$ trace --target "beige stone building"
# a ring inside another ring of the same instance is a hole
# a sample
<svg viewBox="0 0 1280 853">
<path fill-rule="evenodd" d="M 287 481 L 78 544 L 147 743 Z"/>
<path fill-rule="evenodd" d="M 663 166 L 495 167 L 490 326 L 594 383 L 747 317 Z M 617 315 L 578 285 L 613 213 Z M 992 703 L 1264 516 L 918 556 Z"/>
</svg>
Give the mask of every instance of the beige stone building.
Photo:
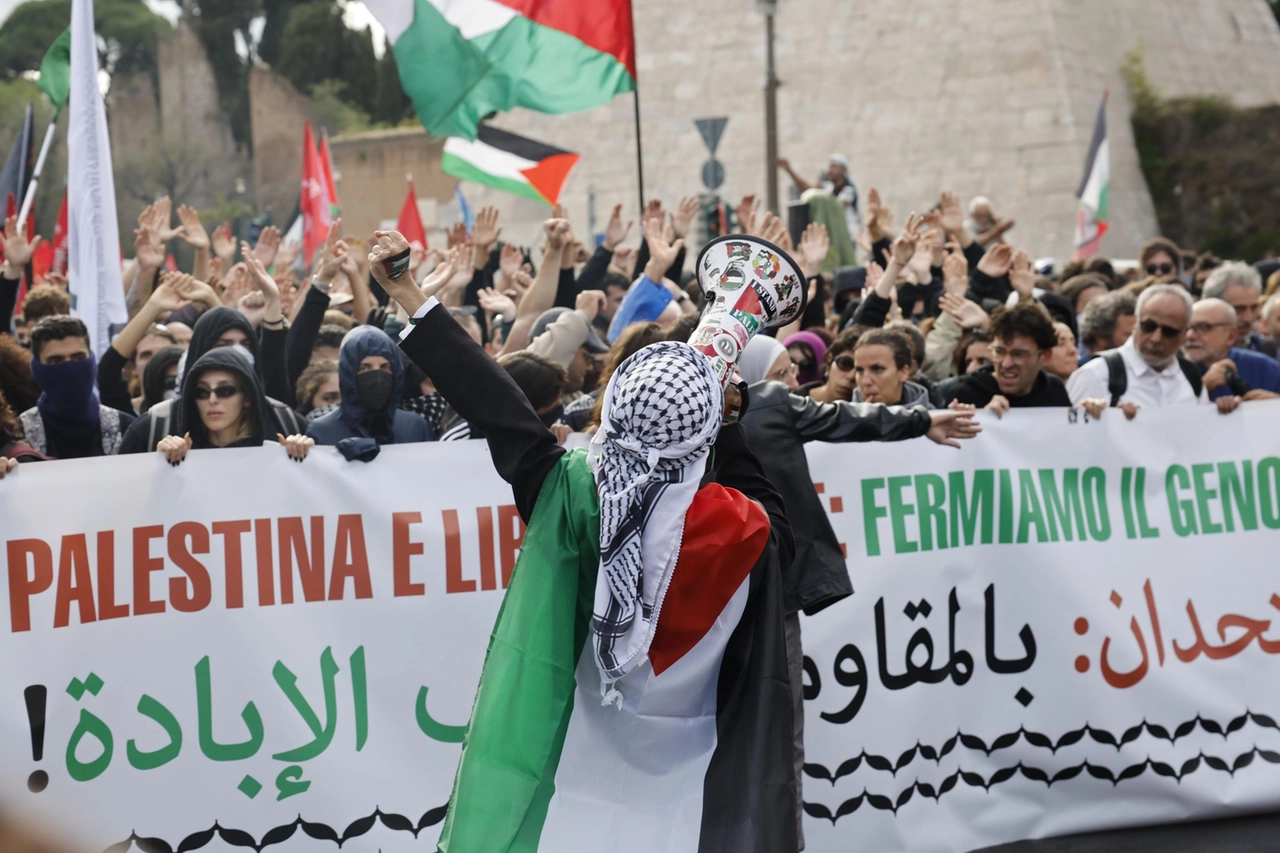
<svg viewBox="0 0 1280 853">
<path fill-rule="evenodd" d="M 1036 255 L 1071 256 L 1077 189 L 1102 92 L 1110 89 L 1109 125 L 1112 157 L 1111 232 L 1103 241 L 1103 254 L 1129 258 L 1157 225 L 1132 142 L 1129 99 L 1120 71 L 1125 51 L 1142 46 L 1148 76 L 1164 96 L 1221 94 L 1241 105 L 1280 104 L 1280 28 L 1262 0 L 778 0 L 776 56 L 779 76 L 779 149 L 803 175 L 815 177 L 833 151 L 848 156 L 860 192 L 877 185 L 901 223 L 908 212 L 932 206 L 940 189 L 990 196 L 999 214 L 1018 220 L 1009 240 Z M 730 119 L 718 153 L 728 175 L 721 194 L 729 199 L 765 189 L 763 110 L 764 24 L 753 0 L 637 0 L 635 10 L 643 120 L 645 192 L 668 201 L 701 189 L 700 168 L 708 156 L 693 119 L 725 115 Z M 592 196 L 599 230 L 611 204 L 622 201 L 634 212 L 638 198 L 631 96 L 599 109 L 563 117 L 520 111 L 499 117 L 497 125 L 583 154 L 563 199 L 584 231 Z M 468 198 L 515 211 L 512 197 L 467 186 Z M 510 223 L 511 236 L 533 233 L 533 222 Z M 780 173 L 780 195 L 786 199 L 789 180 Z"/>
</svg>

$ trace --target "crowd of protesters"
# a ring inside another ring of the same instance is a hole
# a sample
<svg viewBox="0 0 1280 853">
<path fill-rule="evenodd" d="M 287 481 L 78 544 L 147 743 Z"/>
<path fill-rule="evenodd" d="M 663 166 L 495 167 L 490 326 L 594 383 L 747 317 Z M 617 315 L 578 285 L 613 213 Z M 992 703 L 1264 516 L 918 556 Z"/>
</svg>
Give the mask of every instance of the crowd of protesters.
<svg viewBox="0 0 1280 853">
<path fill-rule="evenodd" d="M 781 219 L 745 197 L 734 213 L 738 230 L 770 240 L 792 253 L 808 278 L 809 306 L 797 323 L 750 344 L 739 367 L 743 380 L 787 387 L 780 400 L 808 424 L 834 404 L 856 404 L 858 419 L 887 419 L 883 437 L 925 434 L 928 418 L 913 425 L 867 407 L 931 410 L 1079 406 L 1096 418 L 1113 406 L 1132 419 L 1142 407 L 1212 404 L 1225 414 L 1250 401 L 1280 396 L 1280 260 L 1249 264 L 1186 252 L 1167 239 L 1151 239 L 1125 272 L 1104 258 L 1036 266 L 1026 250 L 1011 246 L 1016 224 L 997 217 L 982 196 L 965 207 L 952 192 L 898 226 L 874 187 L 860 200 L 841 158 L 834 158 L 820 181 L 800 184 L 812 219 L 795 244 Z M 314 444 L 333 445 L 348 459 L 371 459 L 388 443 L 484 438 L 480 429 L 459 418 L 422 370 L 402 358 L 395 339 L 410 321 L 370 275 L 367 240 L 344 235 L 337 220 L 307 271 L 299 273 L 298 250 L 268 226 L 253 245 L 234 242 L 226 225 L 208 232 L 196 211 L 164 198 L 141 214 L 124 279 L 131 320 L 97 359 L 86 326 L 73 315 L 65 276 L 24 283 L 24 269 L 39 238 L 23 234 L 12 218 L 5 223 L 0 289 L 0 315 L 12 318 L 0 340 L 0 474 L 21 462 L 158 451 L 176 466 L 190 449 L 278 444 L 300 462 Z M 654 341 L 689 339 L 703 300 L 685 243 L 701 212 L 697 198 L 686 197 L 668 211 L 654 199 L 642 210 L 638 248 L 625 246 L 633 226 L 617 206 L 593 249 L 558 208 L 533 249 L 501 242 L 498 210 L 481 209 L 471 229 L 454 227 L 443 250 L 413 246 L 410 267 L 423 292 L 434 296 L 511 375 L 543 422 L 562 439 L 596 428 L 600 389 L 629 356 Z M 187 242 L 196 257 L 190 273 L 166 269 L 167 242 Z M 842 435 L 829 424 L 808 436 Z"/>
</svg>

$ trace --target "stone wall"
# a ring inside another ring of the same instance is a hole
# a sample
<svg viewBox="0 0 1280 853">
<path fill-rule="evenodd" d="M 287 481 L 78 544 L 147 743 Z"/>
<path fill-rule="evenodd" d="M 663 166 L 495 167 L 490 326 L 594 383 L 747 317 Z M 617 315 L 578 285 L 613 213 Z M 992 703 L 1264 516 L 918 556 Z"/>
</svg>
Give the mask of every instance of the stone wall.
<svg viewBox="0 0 1280 853">
<path fill-rule="evenodd" d="M 453 200 L 456 181 L 439 170 L 444 140 L 429 137 L 423 129 L 410 127 L 375 131 L 331 138 L 337 189 L 342 202 L 344 231 L 365 239 L 385 221 L 397 218 L 407 192 L 406 176 L 412 174 L 424 226 L 430 234 L 437 225 L 432 209 Z"/>
<path fill-rule="evenodd" d="M 1070 256 L 1077 200 L 1075 196 L 1102 91 L 1110 89 L 1109 125 L 1112 156 L 1112 230 L 1103 241 L 1103 253 L 1126 258 L 1158 228 L 1138 165 L 1128 118 L 1130 107 L 1120 72 L 1125 51 L 1143 44 L 1149 77 L 1165 95 L 1224 94 L 1245 105 L 1280 103 L 1280 30 L 1263 0 L 862 0 L 787 0 L 779 4 L 776 53 L 779 76 L 779 149 L 803 175 L 815 177 L 833 151 L 848 155 L 860 191 L 878 185 L 900 224 L 909 211 L 929 208 L 941 188 L 990 196 L 998 212 L 1019 222 L 1009 239 L 1036 255 Z M 635 9 L 642 105 L 646 193 L 673 202 L 679 195 L 701 190 L 700 169 L 708 155 L 692 121 L 702 117 L 730 117 L 718 154 L 727 171 L 724 198 L 764 192 L 763 19 L 750 0 L 647 0 Z M 583 231 L 594 195 L 598 230 L 610 204 L 621 201 L 634 211 L 638 194 L 631 96 L 594 110 L 562 117 L 519 111 L 499 117 L 499 126 L 584 154 L 563 199 Z M 474 204 L 492 201 L 516 213 L 510 196 L 465 185 Z M 512 235 L 533 234 L 539 210 L 510 223 Z M 789 181 L 780 174 L 780 193 L 785 199 Z"/>
<path fill-rule="evenodd" d="M 283 228 L 296 208 L 301 183 L 304 122 L 311 121 L 317 135 L 324 129 L 321 117 L 309 98 L 297 91 L 287 80 L 262 67 L 254 67 L 250 72 L 250 108 L 254 156 L 253 169 L 259 212 L 271 211 L 274 219 Z"/>
</svg>

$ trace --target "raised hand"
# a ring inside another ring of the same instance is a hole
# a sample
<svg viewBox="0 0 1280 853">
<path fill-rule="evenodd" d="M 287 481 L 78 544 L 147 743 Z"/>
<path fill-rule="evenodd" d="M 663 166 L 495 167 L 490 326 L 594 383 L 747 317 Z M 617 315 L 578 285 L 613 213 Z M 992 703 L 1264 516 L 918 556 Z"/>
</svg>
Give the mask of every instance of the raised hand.
<svg viewBox="0 0 1280 853">
<path fill-rule="evenodd" d="M 754 194 L 744 195 L 735 209 L 735 216 L 737 223 L 737 229 L 739 233 L 754 234 L 756 225 L 757 214 L 760 202 Z"/>
<path fill-rule="evenodd" d="M 878 291 L 878 287 L 884 276 L 885 270 L 877 263 L 873 261 L 866 264 L 866 277 L 864 285 L 864 293 L 872 291 Z"/>
<path fill-rule="evenodd" d="M 198 251 L 202 250 L 206 252 L 210 249 L 210 238 L 200 219 L 198 210 L 183 204 L 177 211 L 177 215 L 182 225 L 178 236 L 186 243 Z"/>
<path fill-rule="evenodd" d="M 552 218 L 544 221 L 543 225 L 547 238 L 547 246 L 549 251 L 562 252 L 568 244 L 572 234 L 568 220 Z"/>
<path fill-rule="evenodd" d="M 622 223 L 622 204 L 617 204 L 614 208 L 609 219 L 604 232 L 603 246 L 607 251 L 616 252 L 619 245 L 627 236 L 635 221 L 629 219 L 624 227 Z"/>
<path fill-rule="evenodd" d="M 968 288 L 969 278 L 968 262 L 963 252 L 959 251 L 955 244 L 951 244 L 953 250 L 947 255 L 942 264 L 944 279 L 944 289 L 946 293 L 963 297 Z"/>
<path fill-rule="evenodd" d="M 146 308 L 154 312 L 154 316 L 177 310 L 189 304 L 191 300 L 184 297 L 176 287 L 176 280 L 180 278 L 180 274 L 166 273 L 161 281 L 153 291 L 146 304 Z"/>
<path fill-rule="evenodd" d="M 818 274 L 826 261 L 830 246 L 830 239 L 825 225 L 818 223 L 810 223 L 803 232 L 800 243 L 800 261 L 806 275 L 811 277 Z"/>
<path fill-rule="evenodd" d="M 237 306 L 240 299 L 254 288 L 248 270 L 243 262 L 234 265 L 228 272 L 225 278 L 226 285 L 222 296 L 223 304 L 233 308 Z"/>
<path fill-rule="evenodd" d="M 450 250 L 443 261 L 429 274 L 424 278 L 420 288 L 422 295 L 427 298 L 435 296 L 442 290 L 451 283 L 458 271 L 458 267 L 463 265 L 464 247 L 458 246 Z M 381 265 L 373 265 L 371 256 L 371 269 L 380 269 Z"/>
<path fill-rule="evenodd" d="M 513 277 L 524 261 L 524 257 L 521 251 L 511 243 L 504 243 L 499 254 L 499 269 L 503 277 L 504 282 L 511 282 Z"/>
<path fill-rule="evenodd" d="M 649 219 L 644 222 L 645 237 L 650 251 L 650 258 L 645 269 L 645 274 L 651 281 L 660 282 L 666 275 L 683 245 L 683 239 L 674 240 L 669 228 L 663 229 L 661 219 Z"/>
<path fill-rule="evenodd" d="M 446 247 L 451 248 L 466 243 L 468 238 L 465 223 L 459 222 L 446 230 Z"/>
<path fill-rule="evenodd" d="M 910 215 L 902 233 L 893 241 L 891 249 L 891 260 L 900 266 L 904 267 L 909 263 L 916 252 L 921 239 L 920 229 L 924 221 L 922 217 L 913 212 Z"/>
<path fill-rule="evenodd" d="M 764 219 L 761 223 L 759 237 L 780 247 L 784 240 L 790 240 L 785 225 L 779 217 L 770 212 L 766 212 Z M 787 246 L 781 246 L 785 250 Z"/>
<path fill-rule="evenodd" d="M 487 251 L 498 240 L 502 230 L 497 224 L 499 219 L 499 210 L 493 206 L 487 206 L 480 209 L 476 216 L 471 237 L 475 245 L 483 248 Z"/>
<path fill-rule="evenodd" d="M 676 208 L 671 214 L 671 221 L 677 238 L 682 238 L 686 236 L 693 219 L 699 211 L 700 205 L 696 196 L 683 196 Z"/>
<path fill-rule="evenodd" d="M 665 214 L 661 199 L 656 198 L 652 198 L 648 200 L 642 213 L 642 230 L 646 222 L 655 219 L 661 221 L 665 220 Z"/>
<path fill-rule="evenodd" d="M 514 319 L 517 312 L 516 302 L 510 297 L 500 293 L 492 288 L 481 288 L 477 293 L 479 305 L 490 316 L 501 315 L 506 319 Z"/>
<path fill-rule="evenodd" d="M 964 217 L 959 197 L 956 193 L 945 191 L 940 196 L 941 207 L 940 212 L 940 224 L 950 235 L 954 236 L 964 230 Z"/>
<path fill-rule="evenodd" d="M 271 267 L 277 256 L 282 237 L 280 230 L 274 226 L 268 226 L 261 231 L 257 244 L 251 252 L 245 251 L 246 244 L 242 246 L 242 253 L 246 258 L 251 254 L 265 267 Z"/>
<path fill-rule="evenodd" d="M 321 258 L 316 275 L 320 282 L 325 283 L 331 282 L 338 272 L 348 252 L 347 246 L 339 237 L 341 230 L 341 217 L 332 222 L 321 250 Z"/>
<path fill-rule="evenodd" d="M 992 278 L 1000 278 L 1009 273 L 1013 258 L 1013 251 L 1009 245 L 1001 243 L 997 243 L 988 248 L 982 259 L 979 261 L 977 269 Z"/>
<path fill-rule="evenodd" d="M 267 304 L 267 299 L 261 291 L 254 290 L 239 299 L 236 307 L 239 312 L 245 316 L 251 326 L 258 327 L 263 321 Z"/>
<path fill-rule="evenodd" d="M 135 259 L 141 267 L 152 270 L 159 269 L 164 263 L 164 251 L 151 225 L 143 223 L 135 232 Z"/>
<path fill-rule="evenodd" d="M 583 312 L 587 317 L 589 323 L 594 321 L 599 312 L 604 309 L 607 304 L 607 298 L 604 292 L 599 290 L 583 290 L 577 296 L 575 302 L 575 310 Z"/>
<path fill-rule="evenodd" d="M 150 207 L 152 217 L 150 222 L 153 226 L 157 237 L 163 245 L 176 237 L 180 236 L 183 231 L 183 225 L 176 228 L 171 227 L 172 203 L 168 196 L 164 196 Z"/>
<path fill-rule="evenodd" d="M 253 285 L 266 297 L 279 299 L 280 294 L 278 285 L 267 270 L 267 264 L 253 251 L 249 249 L 247 242 L 243 242 L 241 251 L 245 259 L 245 265 L 251 276 Z"/>
<path fill-rule="evenodd" d="M 1027 301 L 1033 299 L 1033 291 L 1035 280 L 1035 273 L 1030 259 L 1024 250 L 1019 249 L 1013 254 L 1009 274 L 1010 282 L 1014 290 L 1018 293 L 1020 301 Z"/>
<path fill-rule="evenodd" d="M 986 328 L 990 320 L 989 316 L 978 304 L 959 295 L 948 292 L 941 297 L 939 304 L 941 309 L 952 316 L 964 329 Z"/>
<path fill-rule="evenodd" d="M 887 238 L 892 232 L 892 211 L 882 203 L 880 195 L 877 188 L 873 187 L 868 191 L 867 204 L 867 217 L 866 217 L 868 237 L 873 244 Z"/>
<path fill-rule="evenodd" d="M 165 285 L 172 289 L 173 293 L 186 302 L 202 304 L 207 310 L 224 304 L 215 289 L 208 284 L 198 280 L 189 274 L 177 273 L 166 276 Z"/>
<path fill-rule="evenodd" d="M 224 222 L 215 229 L 212 235 L 212 246 L 214 253 L 221 261 L 224 269 L 229 269 L 235 255 L 235 243 L 231 230 L 229 222 Z"/>
<path fill-rule="evenodd" d="M 636 264 L 638 260 L 639 248 L 619 247 L 615 252 L 610 266 L 615 269 L 630 281 L 634 278 Z"/>
<path fill-rule="evenodd" d="M 16 215 L 5 218 L 4 224 L 4 240 L 3 244 L 6 275 L 11 280 L 20 277 L 23 268 L 30 260 L 35 248 L 42 238 L 38 235 L 28 241 L 25 236 L 25 229 L 19 226 Z"/>
</svg>

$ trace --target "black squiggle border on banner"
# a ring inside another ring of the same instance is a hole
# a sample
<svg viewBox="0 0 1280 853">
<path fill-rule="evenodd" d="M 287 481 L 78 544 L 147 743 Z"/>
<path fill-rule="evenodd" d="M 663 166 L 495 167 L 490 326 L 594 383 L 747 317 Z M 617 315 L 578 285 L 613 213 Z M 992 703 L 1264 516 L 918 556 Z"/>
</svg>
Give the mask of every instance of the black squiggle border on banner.
<svg viewBox="0 0 1280 853">
<path fill-rule="evenodd" d="M 1200 753 L 1177 769 L 1168 764 L 1147 759 L 1140 763 L 1129 766 L 1117 773 L 1109 768 L 1086 761 L 1058 771 L 1051 776 L 1044 770 L 1021 763 L 998 770 L 985 780 L 980 774 L 959 769 L 940 783 L 938 787 L 917 781 L 905 788 L 894 798 L 865 791 L 841 803 L 834 814 L 825 805 L 806 801 L 802 806 L 809 816 L 831 820 L 833 825 L 841 818 L 857 811 L 864 802 L 879 810 L 891 811 L 896 817 L 898 810 L 911 800 L 916 792 L 937 802 L 943 796 L 957 787 L 960 780 L 972 787 L 980 787 L 987 791 L 1020 773 L 1027 779 L 1043 782 L 1049 787 L 1058 782 L 1072 779 L 1087 771 L 1090 776 L 1111 782 L 1114 788 L 1124 781 L 1140 777 L 1149 768 L 1158 775 L 1172 778 L 1179 782 L 1186 776 L 1199 770 L 1202 765 L 1234 777 L 1235 772 L 1251 765 L 1256 756 L 1271 764 L 1280 764 L 1280 753 L 1254 747 L 1229 762 L 1221 758 Z"/>
<path fill-rule="evenodd" d="M 1136 740 L 1145 732 L 1156 738 L 1174 744 L 1197 728 L 1227 739 L 1229 735 L 1241 730 L 1250 721 L 1260 727 L 1280 731 L 1280 726 L 1272 716 L 1247 711 L 1224 725 L 1199 715 L 1176 726 L 1171 733 L 1167 727 L 1144 721 L 1125 730 L 1118 738 L 1109 731 L 1087 725 L 1065 733 L 1055 741 L 1046 735 L 1023 728 L 996 737 L 989 745 L 979 737 L 958 731 L 939 748 L 918 743 L 905 751 L 894 761 L 884 756 L 864 752 L 841 763 L 834 772 L 822 764 L 806 763 L 803 769 L 806 776 L 829 781 L 833 786 L 840 779 L 855 772 L 864 761 L 872 768 L 896 776 L 897 772 L 914 761 L 917 756 L 937 764 L 959 745 L 989 755 L 996 751 L 1009 748 L 1022 739 L 1032 746 L 1048 750 L 1055 755 L 1059 749 L 1076 744 L 1087 735 L 1098 743 L 1115 747 L 1118 753 L 1122 747 Z"/>
<path fill-rule="evenodd" d="M 339 849 L 347 840 L 367 834 L 378 820 L 391 830 L 408 832 L 416 838 L 422 830 L 442 822 L 448 810 L 446 804 L 426 811 L 416 823 L 403 815 L 383 812 L 378 808 L 369 816 L 357 819 L 347 826 L 341 835 L 327 824 L 307 822 L 300 815 L 295 821 L 268 830 L 258 842 L 248 831 L 221 826 L 217 821 L 210 829 L 188 835 L 175 847 L 164 839 L 139 836 L 135 831 L 126 839 L 108 847 L 103 853 L 125 853 L 133 843 L 144 853 L 186 853 L 205 847 L 216 835 L 231 846 L 249 848 L 259 853 L 266 847 L 284 842 L 293 836 L 298 829 L 314 839 L 334 842 Z"/>
</svg>

